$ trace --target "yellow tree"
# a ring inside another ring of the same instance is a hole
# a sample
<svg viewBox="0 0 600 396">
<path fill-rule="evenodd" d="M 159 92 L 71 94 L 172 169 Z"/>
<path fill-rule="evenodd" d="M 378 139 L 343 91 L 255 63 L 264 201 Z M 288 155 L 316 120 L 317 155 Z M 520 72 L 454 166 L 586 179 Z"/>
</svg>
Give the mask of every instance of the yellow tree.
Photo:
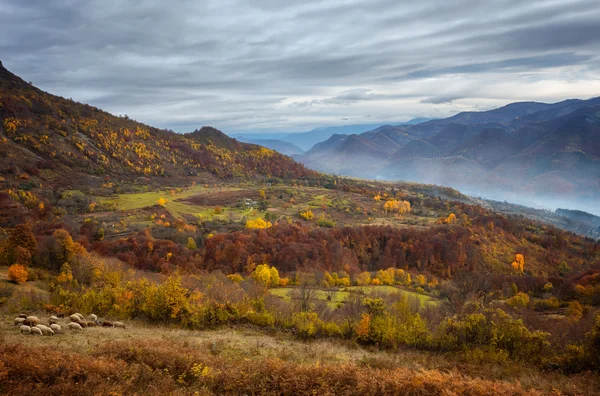
<svg viewBox="0 0 600 396">
<path fill-rule="evenodd" d="M 524 267 L 525 263 L 524 256 L 521 254 L 515 254 L 515 259 L 511 265 L 516 272 L 523 273 L 524 271 Z"/>
<path fill-rule="evenodd" d="M 391 200 L 386 201 L 383 207 L 386 212 L 394 211 L 398 209 L 399 205 L 398 201 L 394 199 L 389 199 Z"/>
<path fill-rule="evenodd" d="M 19 284 L 22 284 L 26 282 L 28 277 L 28 273 L 24 266 L 20 264 L 14 264 L 8 268 L 8 271 L 7 276 L 9 280 Z"/>
<path fill-rule="evenodd" d="M 314 218 L 314 214 L 313 213 L 310 209 L 305 212 L 301 212 L 300 215 L 303 218 L 308 221 L 312 220 Z"/>
<path fill-rule="evenodd" d="M 335 281 L 331 274 L 327 271 L 324 274 L 324 281 L 327 285 L 327 287 L 333 286 L 335 285 Z"/>
<path fill-rule="evenodd" d="M 274 266 L 270 268 L 270 286 L 274 287 L 279 286 L 280 282 L 280 278 L 278 270 Z"/>
<path fill-rule="evenodd" d="M 197 249 L 197 245 L 195 241 L 192 237 L 188 237 L 187 243 L 186 246 L 189 250 L 195 250 Z"/>
<path fill-rule="evenodd" d="M 370 273 L 365 271 L 358 275 L 355 280 L 357 285 L 363 286 L 365 285 L 369 285 L 371 282 L 371 278 Z"/>
<path fill-rule="evenodd" d="M 271 272 L 268 264 L 261 264 L 256 267 L 256 268 L 252 274 L 253 279 L 258 283 L 266 286 L 270 285 L 271 281 Z"/>
<path fill-rule="evenodd" d="M 166 199 L 161 197 L 161 198 L 158 199 L 157 203 L 158 205 L 163 206 L 165 205 L 167 201 Z"/>
<path fill-rule="evenodd" d="M 248 220 L 246 223 L 246 228 L 255 229 L 266 229 L 272 227 L 272 223 L 268 221 L 266 221 L 261 218 L 258 218 L 254 220 Z"/>
</svg>

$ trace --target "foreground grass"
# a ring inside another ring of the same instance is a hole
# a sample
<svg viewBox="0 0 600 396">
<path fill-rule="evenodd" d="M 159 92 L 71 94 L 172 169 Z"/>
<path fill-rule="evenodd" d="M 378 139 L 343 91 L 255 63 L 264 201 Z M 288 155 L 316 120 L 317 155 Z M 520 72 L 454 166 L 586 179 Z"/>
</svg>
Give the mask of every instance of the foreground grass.
<svg viewBox="0 0 600 396">
<path fill-rule="evenodd" d="M 459 394 L 492 395 L 558 393 L 567 394 L 596 394 L 599 390 L 594 377 L 582 375 L 569 377 L 540 371 L 534 368 L 512 362 L 489 364 L 464 363 L 438 354 L 411 350 L 388 352 L 361 348 L 347 341 L 321 340 L 308 343 L 302 342 L 285 333 L 260 331 L 250 327 L 227 328 L 213 331 L 192 331 L 128 322 L 129 329 L 90 328 L 78 333 L 69 332 L 52 337 L 21 336 L 12 324 L 12 317 L 5 316 L 0 326 L 0 394 L 25 394 L 33 391 L 37 394 L 195 394 L 346 394 Z"/>
</svg>

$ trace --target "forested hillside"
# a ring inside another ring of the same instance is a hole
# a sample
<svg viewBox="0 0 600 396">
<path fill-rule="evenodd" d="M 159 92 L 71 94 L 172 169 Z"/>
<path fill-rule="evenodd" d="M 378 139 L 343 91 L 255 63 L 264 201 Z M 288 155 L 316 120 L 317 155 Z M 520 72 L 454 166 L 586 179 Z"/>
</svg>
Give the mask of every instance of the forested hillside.
<svg viewBox="0 0 600 396">
<path fill-rule="evenodd" d="M 223 178 L 237 177 L 242 178 L 257 176 L 287 178 L 315 177 L 316 173 L 274 151 L 259 146 L 237 142 L 215 129 L 208 126 L 184 135 L 151 127 L 125 117 L 117 117 L 96 108 L 46 93 L 27 83 L 4 68 L 0 65 L 0 173 L 6 181 L 20 180 L 26 182 L 32 179 L 48 182 L 67 183 L 74 187 L 84 183 L 100 184 L 107 179 L 134 179 L 140 177 L 168 177 L 174 180 L 184 177 L 202 175 L 207 173 Z"/>
</svg>

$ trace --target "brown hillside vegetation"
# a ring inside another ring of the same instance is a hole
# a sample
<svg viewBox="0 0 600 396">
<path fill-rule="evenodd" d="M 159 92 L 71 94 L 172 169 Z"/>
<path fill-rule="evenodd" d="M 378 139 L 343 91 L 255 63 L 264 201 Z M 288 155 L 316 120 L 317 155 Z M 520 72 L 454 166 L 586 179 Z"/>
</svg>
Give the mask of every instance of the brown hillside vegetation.
<svg viewBox="0 0 600 396">
<path fill-rule="evenodd" d="M 82 394 L 274 394 L 286 395 L 329 394 L 364 395 L 403 394 L 434 395 L 448 393 L 466 395 L 499 395 L 542 394 L 554 390 L 555 394 L 591 394 L 597 391 L 593 382 L 581 376 L 561 378 L 520 365 L 511 368 L 507 365 L 495 372 L 467 364 L 462 367 L 472 375 L 462 374 L 452 367 L 457 364 L 429 354 L 406 351 L 394 354 L 377 351 L 360 350 L 344 344 L 326 340 L 305 344 L 291 339 L 284 334 L 264 335 L 250 328 L 224 331 L 195 332 L 153 327 L 146 328 L 142 325 L 127 332 L 101 328 L 89 329 L 87 333 L 62 335 L 58 346 L 50 346 L 46 338 L 32 338 L 27 346 L 20 342 L 23 338 L 7 327 L 2 329 L 5 342 L 0 348 L 0 391 L 8 396 L 32 392 L 51 395 L 75 393 Z M 513 372 L 517 380 L 501 379 L 509 372 Z"/>
<path fill-rule="evenodd" d="M 85 185 L 85 181 L 94 183 L 93 178 L 73 179 L 74 173 L 105 178 L 130 179 L 138 177 L 165 177 L 178 178 L 198 175 L 207 172 L 223 177 L 248 177 L 256 175 L 293 178 L 315 177 L 316 173 L 274 151 L 259 146 L 237 142 L 214 128 L 206 127 L 188 134 L 180 134 L 151 127 L 125 117 L 116 117 L 94 107 L 43 92 L 14 75 L 0 65 L 0 152 L 2 156 L 0 171 L 3 177 L 25 180 L 66 181 L 73 185 Z"/>
</svg>

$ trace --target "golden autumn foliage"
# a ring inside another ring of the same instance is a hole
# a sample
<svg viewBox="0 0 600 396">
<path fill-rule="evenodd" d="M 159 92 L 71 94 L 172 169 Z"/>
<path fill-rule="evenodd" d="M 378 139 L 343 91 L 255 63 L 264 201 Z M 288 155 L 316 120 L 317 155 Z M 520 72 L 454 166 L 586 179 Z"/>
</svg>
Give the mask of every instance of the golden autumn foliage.
<svg viewBox="0 0 600 396">
<path fill-rule="evenodd" d="M 164 205 L 168 202 L 167 201 L 166 199 L 161 197 L 161 198 L 158 199 L 157 204 L 160 206 L 166 206 Z"/>
<path fill-rule="evenodd" d="M 308 221 L 312 220 L 314 218 L 314 214 L 313 214 L 312 210 L 309 209 L 309 210 L 300 213 L 300 216 L 304 219 Z"/>
<path fill-rule="evenodd" d="M 28 277 L 28 272 L 26 268 L 22 265 L 18 264 L 12 264 L 8 269 L 7 275 L 9 280 L 19 284 L 23 284 L 27 281 Z"/>
<path fill-rule="evenodd" d="M 274 267 L 271 267 L 267 264 L 259 264 L 251 275 L 256 282 L 265 286 L 271 287 L 275 287 L 280 285 L 281 278 L 280 278 L 278 270 Z"/>
<path fill-rule="evenodd" d="M 516 254 L 515 256 L 515 260 L 513 261 L 511 265 L 514 270 L 519 273 L 523 273 L 524 271 L 525 262 L 524 257 L 522 254 Z"/>
<path fill-rule="evenodd" d="M 246 228 L 253 229 L 266 229 L 272 227 L 272 223 L 261 218 L 258 218 L 254 220 L 248 220 L 245 225 Z"/>
<path fill-rule="evenodd" d="M 404 214 L 409 212 L 411 211 L 411 207 L 410 202 L 406 201 L 399 201 L 395 199 L 388 199 L 384 204 L 383 209 L 387 212 L 396 212 L 400 214 Z"/>
</svg>

